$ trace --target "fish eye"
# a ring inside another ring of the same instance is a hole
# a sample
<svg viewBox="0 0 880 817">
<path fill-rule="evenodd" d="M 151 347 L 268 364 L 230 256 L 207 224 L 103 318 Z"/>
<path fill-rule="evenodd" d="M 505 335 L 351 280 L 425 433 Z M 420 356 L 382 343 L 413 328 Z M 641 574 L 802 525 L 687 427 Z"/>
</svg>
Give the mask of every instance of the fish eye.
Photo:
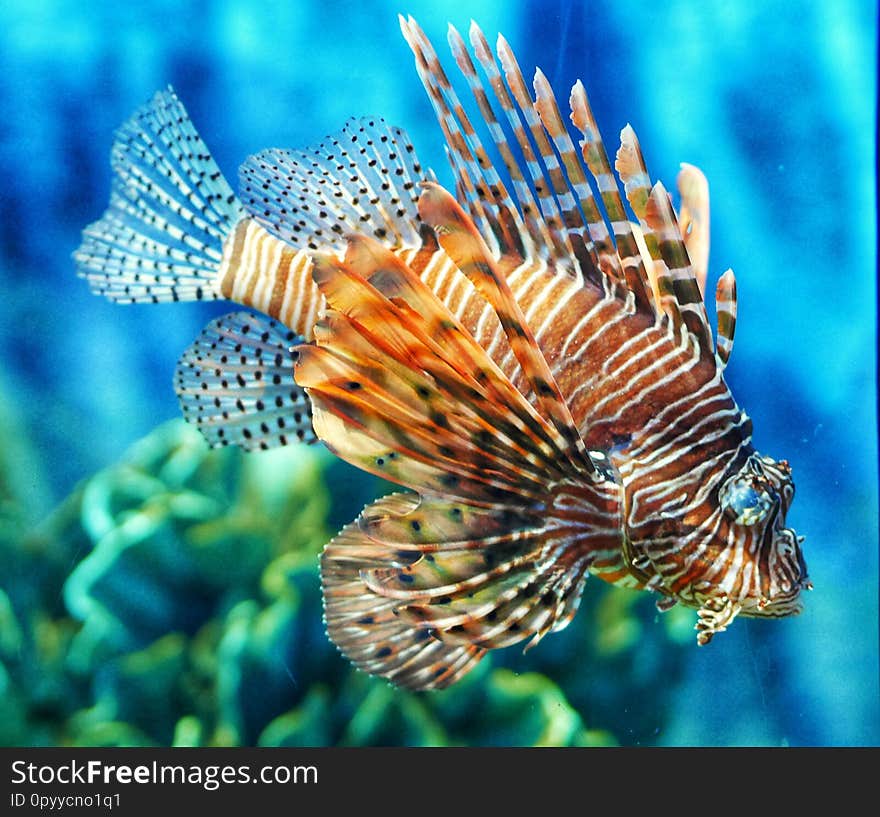
<svg viewBox="0 0 880 817">
<path fill-rule="evenodd" d="M 736 475 L 726 482 L 719 493 L 719 499 L 724 510 L 737 524 L 746 525 L 754 525 L 764 519 L 772 508 L 774 500 L 770 493 L 755 480 L 747 476 Z"/>
</svg>

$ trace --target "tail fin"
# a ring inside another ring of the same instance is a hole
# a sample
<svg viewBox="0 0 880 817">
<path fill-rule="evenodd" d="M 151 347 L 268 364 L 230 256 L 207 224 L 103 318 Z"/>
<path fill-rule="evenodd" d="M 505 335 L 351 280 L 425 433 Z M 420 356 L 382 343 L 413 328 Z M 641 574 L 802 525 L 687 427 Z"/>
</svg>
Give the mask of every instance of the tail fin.
<svg viewBox="0 0 880 817">
<path fill-rule="evenodd" d="M 88 280 L 92 291 L 120 303 L 213 299 L 220 296 L 216 278 L 222 262 L 224 242 L 244 213 L 240 203 L 223 176 L 171 87 L 156 94 L 150 102 L 136 111 L 117 132 L 110 159 L 115 173 L 109 207 L 101 219 L 84 229 L 82 243 L 74 255 L 78 274 Z"/>
</svg>

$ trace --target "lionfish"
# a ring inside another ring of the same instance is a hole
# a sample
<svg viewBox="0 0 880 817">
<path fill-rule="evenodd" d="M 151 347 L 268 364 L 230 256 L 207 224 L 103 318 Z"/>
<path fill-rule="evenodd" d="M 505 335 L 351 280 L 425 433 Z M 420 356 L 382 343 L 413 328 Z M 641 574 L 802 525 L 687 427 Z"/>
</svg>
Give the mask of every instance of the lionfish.
<svg viewBox="0 0 880 817">
<path fill-rule="evenodd" d="M 703 298 L 708 256 L 708 186 L 700 170 L 685 164 L 679 177 L 680 211 L 660 182 L 651 183 L 634 130 L 624 127 L 613 171 L 580 80 L 570 91 L 570 120 L 582 137 L 576 147 L 546 76 L 537 69 L 532 96 L 509 44 L 500 36 L 494 53 L 476 23 L 468 31 L 472 50 L 450 25 L 448 43 L 484 126 L 482 139 L 425 35 L 413 19 L 399 19 L 445 139 L 456 186 L 453 196 L 420 163 L 404 131 L 378 118 L 350 119 L 341 132 L 306 150 L 268 149 L 244 161 L 234 194 L 171 88 L 158 94 L 120 127 L 112 150 L 113 186 L 108 210 L 86 230 L 74 260 L 94 291 L 116 302 L 155 302 L 225 298 L 264 314 L 237 311 L 210 323 L 178 362 L 175 387 L 184 413 L 212 444 L 259 449 L 318 439 L 343 460 L 408 489 L 371 503 L 325 547 L 319 560 L 327 635 L 356 667 L 406 688 L 444 688 L 468 672 L 489 651 L 529 639 L 526 649 L 572 621 L 589 574 L 621 587 L 653 591 L 662 611 L 678 602 L 697 610 L 697 642 L 705 645 L 738 615 L 780 617 L 800 612 L 800 590 L 810 587 L 798 537 L 784 522 L 795 491 L 788 462 L 760 455 L 752 445 L 752 423 L 733 398 L 722 376 L 732 349 L 736 316 L 736 283 L 729 269 L 716 284 L 717 340 L 713 342 Z M 491 161 L 486 145 L 500 157 L 505 175 Z"/>
</svg>

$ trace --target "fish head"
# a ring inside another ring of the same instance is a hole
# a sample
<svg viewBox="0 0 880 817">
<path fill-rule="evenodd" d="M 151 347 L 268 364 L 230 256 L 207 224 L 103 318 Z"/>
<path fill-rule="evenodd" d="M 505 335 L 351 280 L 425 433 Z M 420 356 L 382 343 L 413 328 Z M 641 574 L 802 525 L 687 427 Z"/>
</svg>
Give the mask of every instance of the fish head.
<svg viewBox="0 0 880 817">
<path fill-rule="evenodd" d="M 747 551 L 753 554 L 756 580 L 749 588 L 744 588 L 746 594 L 742 601 L 742 614 L 765 617 L 783 617 L 800 613 L 802 609 L 801 590 L 812 589 L 801 545 L 804 539 L 786 524 L 786 517 L 796 492 L 789 463 L 753 452 L 740 469 L 727 479 L 720 488 L 719 499 L 723 510 L 730 519 L 733 535 L 747 539 Z"/>
</svg>

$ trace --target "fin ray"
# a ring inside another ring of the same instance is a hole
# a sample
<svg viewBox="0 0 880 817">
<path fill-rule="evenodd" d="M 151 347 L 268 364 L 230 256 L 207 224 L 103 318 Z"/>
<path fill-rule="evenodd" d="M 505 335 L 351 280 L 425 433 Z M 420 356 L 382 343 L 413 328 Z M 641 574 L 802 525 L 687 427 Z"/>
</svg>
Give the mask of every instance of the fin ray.
<svg viewBox="0 0 880 817">
<path fill-rule="evenodd" d="M 717 329 L 716 352 L 722 367 L 726 366 L 730 357 L 733 347 L 737 313 L 736 281 L 732 270 L 728 269 L 719 279 L 716 289 L 716 307 Z"/>
<path fill-rule="evenodd" d="M 417 185 L 424 175 L 411 143 L 403 130 L 389 126 L 380 118 L 350 119 L 341 132 L 327 137 L 322 143 L 305 150 L 269 149 L 247 159 L 240 168 L 240 186 L 244 205 L 253 218 L 274 236 L 299 249 L 339 251 L 345 247 L 345 234 L 365 233 L 399 247 L 419 247 L 421 243 L 416 209 Z"/>
<path fill-rule="evenodd" d="M 398 686 L 415 689 L 441 688 L 449 685 L 473 668 L 485 654 L 485 650 L 471 644 L 456 642 L 448 643 L 436 638 L 429 628 L 413 628 L 411 621 L 400 617 L 399 605 L 395 600 L 364 591 L 361 573 L 387 564 L 393 553 L 367 536 L 359 524 L 360 519 L 406 513 L 419 503 L 415 494 L 391 494 L 368 506 L 358 520 L 349 524 L 325 547 L 321 557 L 321 580 L 324 602 L 324 615 L 328 636 L 346 657 L 365 672 L 385 677 Z M 366 543 L 374 555 L 361 556 Z"/>
<path fill-rule="evenodd" d="M 177 366 L 175 387 L 185 418 L 196 424 L 211 446 L 236 445 L 246 450 L 264 449 L 296 442 L 313 442 L 315 438 L 311 423 L 311 408 L 305 393 L 293 380 L 294 357 L 290 347 L 303 339 L 274 321 L 244 311 L 224 316 L 211 322 L 182 356 Z"/>
<path fill-rule="evenodd" d="M 115 174 L 109 207 L 101 219 L 84 229 L 82 243 L 74 254 L 78 275 L 87 279 L 93 291 L 119 303 L 210 299 L 220 297 L 216 278 L 222 262 L 224 243 L 242 216 L 242 208 L 192 124 L 184 107 L 171 88 L 157 93 L 149 103 L 136 111 L 117 132 L 110 159 Z"/>
<path fill-rule="evenodd" d="M 543 357 L 528 333 L 516 337 L 523 369 L 535 373 L 532 383 L 542 403 L 538 414 L 412 270 L 375 241 L 353 239 L 343 260 L 332 254 L 315 258 L 315 280 L 328 304 L 326 319 L 315 332 L 315 346 L 300 346 L 295 378 L 312 399 L 316 434 L 341 458 L 419 493 L 388 498 L 367 508 L 324 552 L 321 560 L 328 634 L 356 665 L 406 687 L 439 687 L 467 672 L 487 650 L 529 639 L 535 644 L 546 632 L 561 628 L 574 611 L 593 554 L 620 548 L 620 477 L 595 468 L 573 426 L 567 430 L 564 405 L 551 380 L 540 386 Z M 504 324 L 513 298 L 503 284 L 479 282 L 481 290 Z"/>
</svg>

